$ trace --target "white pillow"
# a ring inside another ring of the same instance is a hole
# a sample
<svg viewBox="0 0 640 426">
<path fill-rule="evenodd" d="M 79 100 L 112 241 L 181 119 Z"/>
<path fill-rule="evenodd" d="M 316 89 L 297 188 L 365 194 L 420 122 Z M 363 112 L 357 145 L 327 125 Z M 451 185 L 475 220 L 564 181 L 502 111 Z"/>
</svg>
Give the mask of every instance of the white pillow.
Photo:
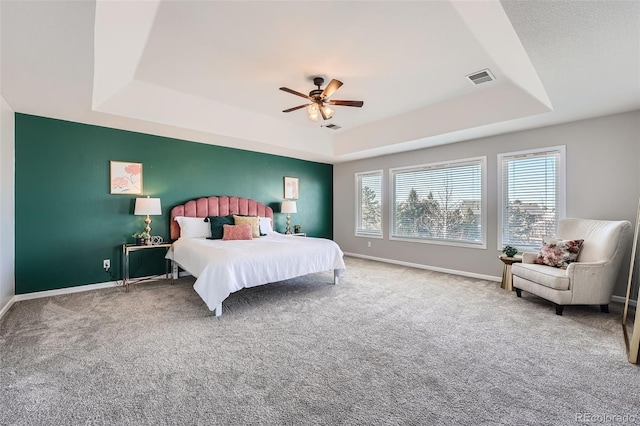
<svg viewBox="0 0 640 426">
<path fill-rule="evenodd" d="M 259 217 L 259 223 L 260 231 L 263 235 L 264 234 L 274 233 L 271 222 L 271 218 L 265 217 Z"/>
<path fill-rule="evenodd" d="M 180 238 L 211 238 L 211 228 L 209 222 L 204 222 L 204 218 L 186 217 L 178 216 L 174 218 L 178 223 L 180 227 Z"/>
</svg>

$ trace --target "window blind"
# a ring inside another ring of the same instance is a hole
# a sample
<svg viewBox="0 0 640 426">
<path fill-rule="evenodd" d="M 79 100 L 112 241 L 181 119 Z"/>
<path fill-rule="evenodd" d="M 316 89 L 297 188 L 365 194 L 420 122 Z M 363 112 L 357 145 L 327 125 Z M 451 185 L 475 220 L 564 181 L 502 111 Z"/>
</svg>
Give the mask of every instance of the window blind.
<svg viewBox="0 0 640 426">
<path fill-rule="evenodd" d="M 545 236 L 551 236 L 555 234 L 558 221 L 564 214 L 564 147 L 553 147 L 544 149 L 499 155 L 500 213 L 500 222 L 499 250 L 506 245 L 515 246 L 520 249 L 536 249 L 540 247 Z"/>
<path fill-rule="evenodd" d="M 484 243 L 484 210 L 483 177 L 486 160 L 481 158 L 453 162 L 433 164 L 391 170 L 393 193 L 393 210 L 392 237 L 406 239 L 465 243 L 475 245 Z"/>
<path fill-rule="evenodd" d="M 375 236 L 382 236 L 382 170 L 370 172 L 356 173 L 356 235 Z"/>
</svg>

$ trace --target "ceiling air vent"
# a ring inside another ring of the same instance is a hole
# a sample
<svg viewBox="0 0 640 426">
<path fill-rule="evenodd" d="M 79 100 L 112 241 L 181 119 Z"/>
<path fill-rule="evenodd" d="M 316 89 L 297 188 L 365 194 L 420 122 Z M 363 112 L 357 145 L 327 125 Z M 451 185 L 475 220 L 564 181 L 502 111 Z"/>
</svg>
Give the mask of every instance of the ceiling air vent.
<svg viewBox="0 0 640 426">
<path fill-rule="evenodd" d="M 479 71 L 466 76 L 470 81 L 472 84 L 477 85 L 487 82 L 495 80 L 495 78 L 492 74 L 489 69 L 484 69 L 486 70 Z"/>
<path fill-rule="evenodd" d="M 325 126 L 323 126 L 329 128 L 333 130 L 337 130 L 341 128 L 340 126 L 333 124 L 329 124 Z"/>
</svg>

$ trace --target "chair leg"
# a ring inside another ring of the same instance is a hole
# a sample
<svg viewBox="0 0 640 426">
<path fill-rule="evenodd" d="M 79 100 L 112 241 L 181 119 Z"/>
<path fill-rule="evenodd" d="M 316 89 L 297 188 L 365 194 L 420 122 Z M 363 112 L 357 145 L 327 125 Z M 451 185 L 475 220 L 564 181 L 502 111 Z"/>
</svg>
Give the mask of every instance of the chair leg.
<svg viewBox="0 0 640 426">
<path fill-rule="evenodd" d="M 601 312 L 604 313 L 609 313 L 609 311 L 608 304 L 602 304 L 604 305 L 600 305 Z"/>
<path fill-rule="evenodd" d="M 517 296 L 518 297 L 520 298 L 521 296 L 521 289 L 517 288 L 514 288 Z"/>
<path fill-rule="evenodd" d="M 562 305 L 560 305 L 556 304 L 556 315 L 562 315 L 564 306 Z"/>
</svg>

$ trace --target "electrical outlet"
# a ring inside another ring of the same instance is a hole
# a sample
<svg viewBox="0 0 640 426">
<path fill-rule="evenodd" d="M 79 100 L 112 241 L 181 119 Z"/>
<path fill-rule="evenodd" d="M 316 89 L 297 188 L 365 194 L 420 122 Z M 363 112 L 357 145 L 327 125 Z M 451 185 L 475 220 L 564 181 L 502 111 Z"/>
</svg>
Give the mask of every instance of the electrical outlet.
<svg viewBox="0 0 640 426">
<path fill-rule="evenodd" d="M 372 245 L 370 241 L 367 243 L 368 247 L 372 247 L 370 246 Z"/>
<path fill-rule="evenodd" d="M 108 271 L 110 268 L 110 259 L 107 259 L 103 260 L 103 268 Z"/>
</svg>

